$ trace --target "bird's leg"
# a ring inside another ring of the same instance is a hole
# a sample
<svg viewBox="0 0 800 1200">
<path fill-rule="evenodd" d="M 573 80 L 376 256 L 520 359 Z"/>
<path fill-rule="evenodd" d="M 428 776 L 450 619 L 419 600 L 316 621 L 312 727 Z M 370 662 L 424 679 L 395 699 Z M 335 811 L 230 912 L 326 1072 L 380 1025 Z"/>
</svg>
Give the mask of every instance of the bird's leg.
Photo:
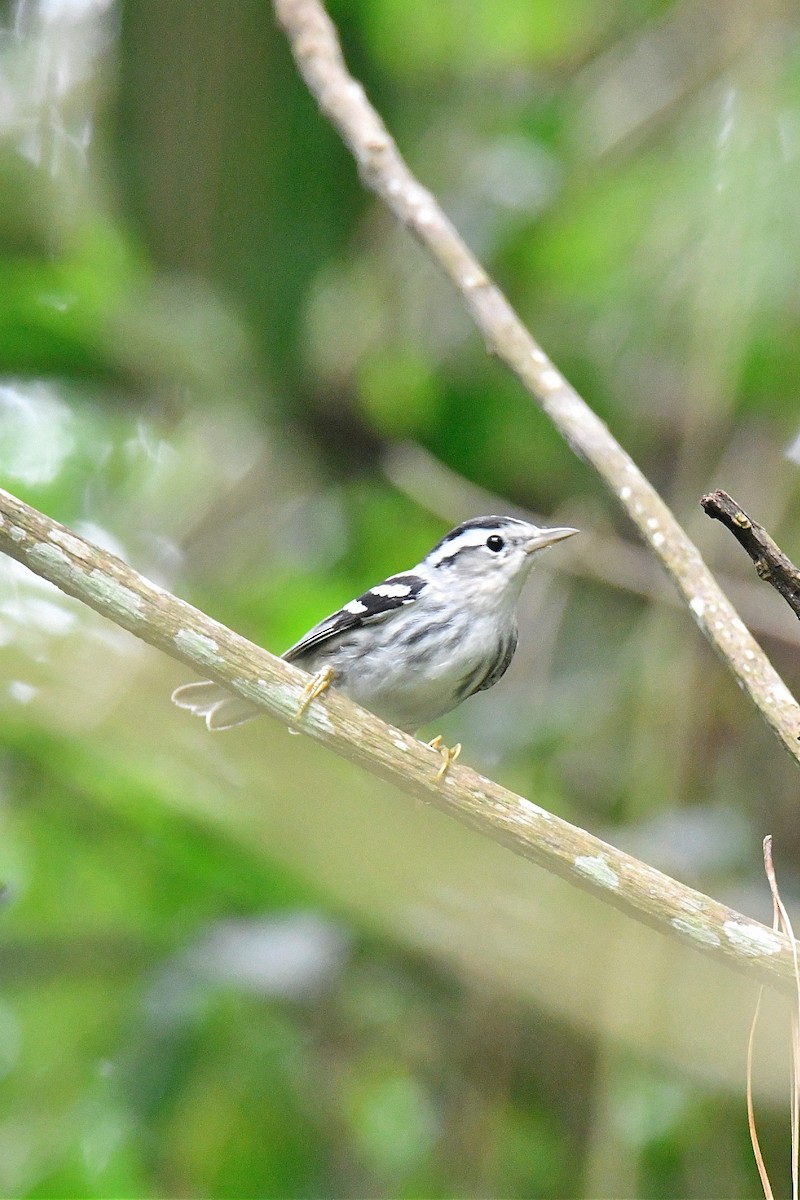
<svg viewBox="0 0 800 1200">
<path fill-rule="evenodd" d="M 294 718 L 299 719 L 313 701 L 321 696 L 330 686 L 334 678 L 334 672 L 330 665 L 325 665 L 318 673 L 313 676 L 302 692 L 299 705 Z"/>
<path fill-rule="evenodd" d="M 441 735 L 438 735 L 426 744 L 441 755 L 443 759 L 442 765 L 436 775 L 437 781 L 443 779 L 452 763 L 459 757 L 462 748 L 461 743 L 457 743 L 452 747 L 445 746 Z"/>
</svg>

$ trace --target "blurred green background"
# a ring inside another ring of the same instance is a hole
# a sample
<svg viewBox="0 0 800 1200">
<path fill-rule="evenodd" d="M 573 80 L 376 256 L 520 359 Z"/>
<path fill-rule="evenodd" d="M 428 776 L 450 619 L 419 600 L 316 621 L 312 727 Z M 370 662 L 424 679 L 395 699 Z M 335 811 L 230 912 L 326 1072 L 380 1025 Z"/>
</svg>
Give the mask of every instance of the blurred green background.
<svg viewBox="0 0 800 1200">
<path fill-rule="evenodd" d="M 274 651 L 386 573 L 411 566 L 452 523 L 485 511 L 529 512 L 585 532 L 547 557 L 524 593 L 520 650 L 508 677 L 430 731 L 464 743 L 463 759 L 533 800 L 751 915 L 771 919 L 759 843 L 771 831 L 785 899 L 800 895 L 797 773 L 703 642 L 625 518 L 484 346 L 435 268 L 358 184 L 352 162 L 307 95 L 265 0 L 5 0 L 0 14 L 0 483 L 123 556 L 138 569 Z M 0 878 L 8 885 L 0 915 L 0 1194 L 37 1197 L 260 1196 L 749 1197 L 759 1193 L 744 1117 L 744 1054 L 755 989 L 265 720 L 214 738 L 168 701 L 185 672 L 8 561 L 0 561 Z M 407 156 L 545 347 L 675 508 L 790 686 L 798 687 L 798 624 L 697 500 L 722 485 L 798 557 L 800 441 L 800 15 L 780 0 L 335 0 L 331 5 L 349 59 Z M 773 1001 L 755 1050 L 761 1128 L 777 1195 L 789 1195 L 786 1011 Z"/>
</svg>

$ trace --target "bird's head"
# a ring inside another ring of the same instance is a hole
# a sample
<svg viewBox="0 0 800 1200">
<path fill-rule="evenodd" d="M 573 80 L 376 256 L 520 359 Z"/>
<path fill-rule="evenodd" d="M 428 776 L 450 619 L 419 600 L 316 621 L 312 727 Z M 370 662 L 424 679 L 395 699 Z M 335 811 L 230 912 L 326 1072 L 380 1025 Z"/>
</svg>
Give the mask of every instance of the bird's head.
<svg viewBox="0 0 800 1200">
<path fill-rule="evenodd" d="M 506 594 L 515 600 L 530 571 L 539 552 L 579 531 L 570 527 L 540 527 L 515 518 L 499 516 L 485 516 L 467 520 L 446 534 L 433 548 L 424 560 L 424 566 L 432 575 L 446 577 L 451 584 L 456 579 L 467 587 L 493 593 L 499 596 Z"/>
</svg>

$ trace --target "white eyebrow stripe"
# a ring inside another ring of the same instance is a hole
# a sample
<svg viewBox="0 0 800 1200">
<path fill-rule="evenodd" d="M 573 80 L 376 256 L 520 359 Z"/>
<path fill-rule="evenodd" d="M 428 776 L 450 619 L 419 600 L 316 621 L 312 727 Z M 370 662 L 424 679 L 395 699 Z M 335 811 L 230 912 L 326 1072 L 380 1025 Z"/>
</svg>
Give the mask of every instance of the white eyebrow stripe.
<svg viewBox="0 0 800 1200">
<path fill-rule="evenodd" d="M 412 589 L 410 585 L 403 583 L 392 583 L 386 582 L 370 588 L 370 593 L 379 597 L 392 598 L 397 598 L 407 596 L 411 593 Z"/>
<path fill-rule="evenodd" d="M 496 531 L 492 528 L 486 527 L 484 528 L 468 529 L 463 531 L 456 537 L 446 542 L 430 553 L 424 561 L 431 566 L 436 566 L 439 562 L 452 557 L 462 549 L 482 546 L 486 544 L 486 539 Z"/>
</svg>

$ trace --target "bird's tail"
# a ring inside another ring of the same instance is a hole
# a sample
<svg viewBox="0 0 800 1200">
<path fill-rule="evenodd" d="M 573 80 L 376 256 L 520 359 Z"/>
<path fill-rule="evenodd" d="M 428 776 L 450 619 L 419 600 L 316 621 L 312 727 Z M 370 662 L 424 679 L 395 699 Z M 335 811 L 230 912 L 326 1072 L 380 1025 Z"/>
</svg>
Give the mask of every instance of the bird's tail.
<svg viewBox="0 0 800 1200">
<path fill-rule="evenodd" d="M 262 710 L 252 703 L 233 694 L 214 682 L 204 681 L 188 683 L 177 688 L 172 694 L 171 699 L 178 706 L 204 718 L 208 729 L 212 731 L 224 730 L 246 722 L 264 714 Z"/>
</svg>

